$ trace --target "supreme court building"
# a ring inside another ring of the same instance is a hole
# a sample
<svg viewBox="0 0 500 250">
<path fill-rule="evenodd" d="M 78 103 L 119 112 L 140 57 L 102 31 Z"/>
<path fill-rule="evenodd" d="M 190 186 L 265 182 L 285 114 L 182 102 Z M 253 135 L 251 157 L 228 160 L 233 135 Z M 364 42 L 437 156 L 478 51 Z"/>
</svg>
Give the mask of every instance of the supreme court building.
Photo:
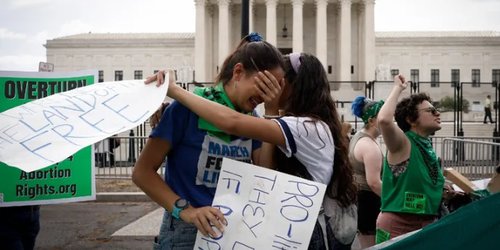
<svg viewBox="0 0 500 250">
<path fill-rule="evenodd" d="M 249 0 L 249 30 L 260 33 L 265 40 L 277 46 L 283 53 L 304 52 L 316 55 L 324 65 L 330 81 L 390 81 L 393 74 L 402 73 L 415 82 L 427 82 L 425 91 L 439 98 L 446 95 L 453 95 L 453 88 L 445 87 L 443 82 L 471 82 L 466 94 L 470 102 L 480 104 L 487 94 L 494 92 L 494 82 L 500 82 L 500 31 L 400 32 L 374 32 L 374 0 Z M 126 34 L 108 33 L 90 33 L 78 34 L 46 40 L 47 62 L 54 63 L 54 71 L 67 71 L 85 69 L 98 69 L 100 81 L 107 81 L 145 78 L 160 69 L 170 68 L 177 69 L 178 80 L 182 82 L 212 82 L 225 57 L 231 53 L 241 38 L 241 0 L 194 0 L 196 11 L 196 33 L 130 33 Z M 364 84 L 334 85 L 335 96 L 350 100 L 364 92 Z M 388 83 L 378 88 L 374 98 L 385 98 L 388 90 L 392 85 Z"/>
<path fill-rule="evenodd" d="M 373 79 L 375 70 L 374 0 L 341 0 L 337 1 L 321 0 L 249 0 L 249 30 L 262 34 L 266 41 L 277 46 L 283 52 L 306 52 L 316 55 L 323 64 L 331 80 L 345 81 L 363 79 Z M 225 58 L 239 42 L 241 25 L 241 6 L 238 1 L 222 0 L 217 1 L 197 0 L 196 4 L 195 63 L 196 75 L 203 79 L 213 79 L 214 74 Z"/>
</svg>

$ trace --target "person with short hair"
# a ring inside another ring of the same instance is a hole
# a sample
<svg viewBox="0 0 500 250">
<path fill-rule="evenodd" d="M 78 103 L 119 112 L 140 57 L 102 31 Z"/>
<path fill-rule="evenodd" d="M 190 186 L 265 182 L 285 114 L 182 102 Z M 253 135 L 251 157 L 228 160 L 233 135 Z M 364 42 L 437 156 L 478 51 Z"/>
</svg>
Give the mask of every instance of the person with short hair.
<svg viewBox="0 0 500 250">
<path fill-rule="evenodd" d="M 491 111 L 491 96 L 489 95 L 488 94 L 484 102 L 484 111 L 485 113 L 483 123 L 486 124 L 487 124 L 487 118 L 489 118 L 490 123 L 493 123 Z"/>
<path fill-rule="evenodd" d="M 376 244 L 401 235 L 419 229 L 433 222 L 437 219 L 439 209 L 442 198 L 444 179 L 440 162 L 433 147 L 429 136 L 441 129 L 440 113 L 432 104 L 430 97 L 424 93 L 414 94 L 402 99 L 398 104 L 398 99 L 403 91 L 407 88 L 408 84 L 403 75 L 396 75 L 394 79 L 394 86 L 378 115 L 379 126 L 387 151 L 382 172 L 382 182 L 381 211 L 377 219 Z M 395 117 L 397 126 L 393 121 Z"/>
<path fill-rule="evenodd" d="M 385 101 L 375 101 L 363 96 L 357 96 L 352 104 L 352 113 L 364 122 L 364 127 L 351 138 L 349 149 L 349 159 L 354 171 L 354 178 L 358 188 L 358 237 L 360 244 L 363 249 L 375 245 L 376 222 L 380 209 L 381 202 L 380 199 L 382 182 L 381 179 L 381 170 L 383 163 L 383 154 L 377 140 L 380 135 L 377 118 L 378 114 Z"/>
</svg>

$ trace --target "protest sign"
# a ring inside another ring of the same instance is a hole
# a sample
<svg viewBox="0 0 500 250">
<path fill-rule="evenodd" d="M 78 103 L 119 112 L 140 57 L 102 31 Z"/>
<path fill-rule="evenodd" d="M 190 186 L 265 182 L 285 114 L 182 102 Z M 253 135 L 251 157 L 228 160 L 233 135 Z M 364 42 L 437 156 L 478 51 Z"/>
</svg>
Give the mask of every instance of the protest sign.
<svg viewBox="0 0 500 250">
<path fill-rule="evenodd" d="M 224 157 L 215 196 L 212 206 L 220 209 L 228 222 L 223 234 L 213 238 L 204 236 L 198 232 L 194 249 L 307 249 L 325 193 L 326 185 L 279 172 L 226 158 Z"/>
<path fill-rule="evenodd" d="M 28 172 L 40 169 L 63 160 L 84 147 L 136 126 L 143 122 L 156 111 L 166 96 L 167 84 L 158 87 L 154 84 L 145 85 L 142 79 L 114 82 L 104 82 L 80 87 L 63 93 L 56 94 L 21 105 L 0 113 L 0 161 Z M 1 72 L 9 77 L 0 77 L 4 91 L 5 99 L 2 103 L 9 103 L 14 97 L 23 98 L 31 98 L 42 97 L 48 93 L 53 94 L 55 89 L 69 85 L 70 80 L 65 84 L 56 80 L 25 80 Z"/>
<path fill-rule="evenodd" d="M 10 72 L 0 71 L 0 87 L 2 91 L 0 95 L 0 154 L 0 175 L 3 179 L 0 183 L 0 207 L 68 202 L 95 199 L 94 159 L 91 145 L 103 139 L 142 123 L 154 112 L 163 100 L 166 94 L 167 84 L 159 88 L 153 84 L 145 85 L 142 80 L 114 82 L 94 83 L 97 78 L 97 71 L 85 71 L 64 73 L 30 72 Z"/>
<path fill-rule="evenodd" d="M 8 166 L 0 161 L 0 175 L 2 179 L 0 186 L 0 207 L 9 206 L 30 205 L 89 200 L 95 199 L 94 176 L 91 147 L 86 147 L 71 155 L 67 159 L 38 171 L 28 173 L 20 169 Z M 0 86 L 2 90 L 0 97 L 0 112 L 54 94 L 85 86 L 92 85 L 97 77 L 97 71 L 77 71 L 79 72 L 57 73 L 11 72 L 0 72 Z M 9 156 L 4 150 L 5 145 L 0 143 L 0 154 Z M 5 131 L 10 131 L 1 126 L 3 133 L 0 138 L 6 137 Z M 8 134 L 14 135 L 20 131 L 14 128 Z M 0 115 L 0 124 L 6 124 L 5 118 Z M 0 139 L 3 143 L 8 142 Z"/>
</svg>

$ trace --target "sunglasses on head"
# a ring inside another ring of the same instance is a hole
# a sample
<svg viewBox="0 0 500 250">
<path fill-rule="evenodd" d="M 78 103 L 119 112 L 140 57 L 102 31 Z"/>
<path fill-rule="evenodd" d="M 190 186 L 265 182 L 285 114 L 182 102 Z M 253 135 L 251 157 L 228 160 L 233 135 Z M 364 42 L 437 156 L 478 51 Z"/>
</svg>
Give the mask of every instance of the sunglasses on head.
<svg viewBox="0 0 500 250">
<path fill-rule="evenodd" d="M 260 70 L 257 66 L 257 65 L 252 57 L 250 57 L 250 60 L 253 65 L 253 66 L 257 72 L 260 72 Z"/>
<path fill-rule="evenodd" d="M 418 109 L 420 110 L 424 110 L 422 111 L 432 113 L 432 115 L 435 115 L 439 113 L 439 110 L 434 107 L 427 107 L 429 108 Z"/>
</svg>

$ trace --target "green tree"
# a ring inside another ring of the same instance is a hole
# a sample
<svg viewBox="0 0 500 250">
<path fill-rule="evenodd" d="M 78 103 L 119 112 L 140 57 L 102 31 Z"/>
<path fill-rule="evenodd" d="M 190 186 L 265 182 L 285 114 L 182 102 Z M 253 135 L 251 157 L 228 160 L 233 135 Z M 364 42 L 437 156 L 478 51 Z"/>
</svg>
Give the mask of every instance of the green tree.
<svg viewBox="0 0 500 250">
<path fill-rule="evenodd" d="M 440 100 L 438 105 L 436 105 L 438 109 L 443 112 L 453 111 L 455 107 L 455 99 L 449 96 L 445 96 Z M 467 113 L 470 111 L 469 107 L 470 107 L 469 101 L 465 99 L 463 99 L 462 102 L 462 108 L 463 112 Z"/>
</svg>

